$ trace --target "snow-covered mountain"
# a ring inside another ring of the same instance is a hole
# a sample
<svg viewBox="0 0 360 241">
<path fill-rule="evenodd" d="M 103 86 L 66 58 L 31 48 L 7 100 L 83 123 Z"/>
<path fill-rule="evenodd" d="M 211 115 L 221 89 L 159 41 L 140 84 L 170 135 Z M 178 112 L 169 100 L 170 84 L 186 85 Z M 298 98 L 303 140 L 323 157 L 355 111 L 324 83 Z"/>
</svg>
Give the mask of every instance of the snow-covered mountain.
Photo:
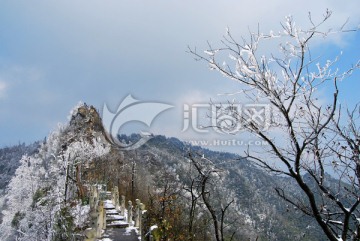
<svg viewBox="0 0 360 241">
<path fill-rule="evenodd" d="M 291 181 L 283 177 L 269 175 L 241 156 L 228 153 L 216 152 L 187 144 L 175 138 L 156 136 L 139 148 L 131 151 L 123 151 L 108 142 L 98 113 L 94 107 L 80 104 L 72 110 L 69 122 L 51 134 L 35 150 L 32 145 L 27 151 L 15 151 L 22 157 L 13 155 L 10 148 L 0 150 L 0 168 L 1 180 L 11 180 L 2 182 L 2 186 L 7 188 L 1 196 L 2 218 L 0 229 L 0 240 L 83 240 L 83 231 L 87 226 L 88 184 L 105 184 L 109 189 L 115 186 L 119 187 L 119 193 L 132 200 L 139 197 L 148 209 L 144 221 L 144 230 L 155 224 L 160 228 L 154 231 L 154 239 L 159 240 L 213 240 L 214 234 L 212 216 L 207 205 L 201 197 L 199 189 L 204 178 L 196 168 L 200 168 L 208 177 L 205 189 L 207 197 L 216 217 L 220 219 L 223 213 L 224 235 L 235 240 L 326 240 L 317 231 L 317 225 L 309 219 L 302 216 L 279 199 L 274 190 L 275 186 L 284 186 L 295 194 L 300 192 Z M 121 136 L 122 141 L 135 142 L 139 135 Z M 2 164 L 7 160 L 12 163 L 10 171 Z"/>
<path fill-rule="evenodd" d="M 77 217 L 72 216 L 69 202 L 82 203 L 78 199 L 77 188 L 80 184 L 73 181 L 80 172 L 75 169 L 83 163 L 104 155 L 110 151 L 110 145 L 100 139 L 101 133 L 101 121 L 95 109 L 80 103 L 71 113 L 70 123 L 60 127 L 48 136 L 35 153 L 28 153 L 22 156 L 19 162 L 20 164 L 11 180 L 7 186 L 3 199 L 2 222 L 0 228 L 0 240 L 67 240 L 67 238 L 73 237 L 72 228 L 74 221 Z"/>
<path fill-rule="evenodd" d="M 218 170 L 217 174 L 212 177 L 207 190 L 210 194 L 213 206 L 217 213 L 221 213 L 221 208 L 233 200 L 225 216 L 226 222 L 229 226 L 225 233 L 231 234 L 235 233 L 234 240 L 326 240 L 317 229 L 317 224 L 310 219 L 297 212 L 294 208 L 289 206 L 276 195 L 275 187 L 285 187 L 289 192 L 301 197 L 298 187 L 288 178 L 270 175 L 246 159 L 236 154 L 213 151 L 199 147 L 189 145 L 175 138 L 168 138 L 164 136 L 155 136 L 154 138 L 132 153 L 126 153 L 125 158 L 134 158 L 138 167 L 140 177 L 150 175 L 152 180 L 151 186 L 158 188 L 157 192 L 162 194 L 167 187 L 167 192 L 177 193 L 181 190 L 178 199 L 188 210 L 191 202 L 188 190 L 197 174 L 188 157 L 190 153 L 204 167 L 204 171 Z M 198 212 L 205 216 L 199 219 L 209 219 L 206 207 L 199 205 Z M 128 137 L 128 141 L 137 140 L 136 134 Z M 144 189 L 140 180 L 138 189 Z M 210 232 L 208 239 L 214 234 Z M 123 135 L 121 139 L 127 139 Z"/>
</svg>

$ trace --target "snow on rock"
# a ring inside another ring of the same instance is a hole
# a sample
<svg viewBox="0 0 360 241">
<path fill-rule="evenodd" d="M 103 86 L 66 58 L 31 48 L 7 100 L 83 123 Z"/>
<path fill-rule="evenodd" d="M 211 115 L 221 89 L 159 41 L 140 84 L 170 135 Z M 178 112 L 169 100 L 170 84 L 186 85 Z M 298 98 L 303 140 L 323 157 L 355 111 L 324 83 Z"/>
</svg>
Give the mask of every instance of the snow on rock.
<svg viewBox="0 0 360 241">
<path fill-rule="evenodd" d="M 79 101 L 77 105 L 70 111 L 70 115 L 68 116 L 68 120 L 72 120 L 70 119 L 78 113 L 78 110 L 79 108 L 84 106 L 85 104 L 83 103 L 85 102 Z"/>
<path fill-rule="evenodd" d="M 83 227 L 89 214 L 90 209 L 90 205 L 88 205 L 82 206 L 81 204 L 77 204 L 71 211 L 71 213 L 74 218 L 74 222 L 77 227 Z"/>
</svg>

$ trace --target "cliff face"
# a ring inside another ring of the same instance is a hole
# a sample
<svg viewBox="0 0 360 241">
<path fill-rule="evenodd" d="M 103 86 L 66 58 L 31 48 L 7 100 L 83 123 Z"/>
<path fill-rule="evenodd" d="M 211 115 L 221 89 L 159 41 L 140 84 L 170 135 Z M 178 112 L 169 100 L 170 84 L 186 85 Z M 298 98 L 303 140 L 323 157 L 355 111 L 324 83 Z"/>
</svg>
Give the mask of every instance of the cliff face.
<svg viewBox="0 0 360 241">
<path fill-rule="evenodd" d="M 91 133 L 94 132 L 99 132 L 103 131 L 103 128 L 101 118 L 97 110 L 92 106 L 88 106 L 85 104 L 78 106 L 77 108 L 72 114 L 70 122 L 70 126 L 80 131 L 85 132 Z"/>
<path fill-rule="evenodd" d="M 93 106 L 89 106 L 85 104 L 80 103 L 77 107 L 75 107 L 71 113 L 69 124 L 66 129 L 65 132 L 69 135 L 74 137 L 74 139 L 85 138 L 89 140 L 95 137 L 99 137 L 105 140 L 104 130 L 101 118 L 97 110 Z"/>
</svg>

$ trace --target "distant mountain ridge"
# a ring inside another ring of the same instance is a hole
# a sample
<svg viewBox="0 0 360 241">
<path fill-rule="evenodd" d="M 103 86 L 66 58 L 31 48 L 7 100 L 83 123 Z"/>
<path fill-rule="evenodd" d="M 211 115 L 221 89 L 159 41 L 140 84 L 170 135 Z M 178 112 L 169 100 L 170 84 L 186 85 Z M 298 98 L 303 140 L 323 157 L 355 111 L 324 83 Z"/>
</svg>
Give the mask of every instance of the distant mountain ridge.
<svg viewBox="0 0 360 241">
<path fill-rule="evenodd" d="M 301 196 L 301 192 L 290 179 L 269 174 L 246 159 L 236 154 L 214 151 L 191 145 L 173 137 L 155 136 L 139 148 L 131 151 L 124 151 L 109 143 L 102 125 L 100 115 L 94 107 L 79 103 L 72 112 L 69 123 L 50 135 L 44 143 L 0 149 L 1 184 L 5 187 L 11 178 L 4 201 L 13 200 L 5 206 L 3 211 L 7 216 L 6 223 L 0 223 L 0 233 L 6 231 L 5 240 L 37 240 L 41 237 L 51 240 L 72 240 L 74 235 L 81 236 L 81 232 L 89 225 L 87 219 L 79 223 L 80 216 L 72 215 L 74 207 L 78 209 L 87 205 L 87 196 L 86 185 L 97 183 L 106 184 L 109 189 L 117 185 L 121 195 L 125 195 L 131 199 L 140 198 L 148 208 L 147 214 L 144 220 L 144 229 L 156 223 L 159 227 L 154 234 L 158 239 L 166 237 L 171 240 L 182 240 L 187 234 L 190 203 L 188 189 L 194 181 L 198 181 L 188 154 L 195 155 L 200 162 L 205 160 L 206 168 L 215 168 L 219 173 L 208 186 L 212 204 L 218 211 L 229 199 L 233 201 L 225 219 L 228 234 L 235 233 L 234 240 L 326 240 L 312 220 L 303 216 L 278 197 L 273 189 L 277 186 L 283 186 L 291 193 Z M 194 231 L 198 238 L 193 241 L 213 240 L 213 230 L 207 210 L 199 198 L 195 211 Z M 123 135 L 118 136 L 122 141 L 135 143 L 141 136 L 137 134 L 127 136 Z M 29 223 L 42 223 L 49 223 L 45 230 L 40 225 L 29 226 Z M 60 212 L 73 217 L 69 220 L 61 216 Z M 71 182 L 67 182 L 67 175 L 72 175 Z M 67 202 L 58 202 L 59 196 Z M 21 228 L 21 233 L 17 233 L 17 228 Z M 58 219 L 53 221 L 54 213 Z M 30 193 L 29 186 L 33 187 Z"/>
<path fill-rule="evenodd" d="M 144 165 L 150 165 L 144 160 L 154 160 L 153 166 L 173 170 L 180 180 L 186 184 L 186 164 L 188 152 L 197 153 L 211 160 L 215 167 L 224 170 L 225 176 L 224 181 L 217 184 L 223 186 L 223 193 L 233 193 L 238 205 L 238 209 L 243 219 L 244 226 L 241 228 L 243 233 L 247 233 L 252 237 L 257 236 L 262 237 L 258 240 L 327 240 L 317 230 L 317 224 L 307 217 L 304 217 L 278 197 L 275 191 L 275 186 L 282 186 L 292 193 L 301 195 L 300 191 L 291 179 L 272 175 L 259 168 L 250 161 L 236 154 L 223 152 L 214 151 L 197 146 L 193 146 L 178 139 L 173 137 L 167 137 L 159 135 L 148 141 L 146 144 L 135 150 L 138 162 Z M 121 139 L 131 142 L 135 142 L 139 137 L 136 133 L 129 136 L 122 135 Z"/>
</svg>

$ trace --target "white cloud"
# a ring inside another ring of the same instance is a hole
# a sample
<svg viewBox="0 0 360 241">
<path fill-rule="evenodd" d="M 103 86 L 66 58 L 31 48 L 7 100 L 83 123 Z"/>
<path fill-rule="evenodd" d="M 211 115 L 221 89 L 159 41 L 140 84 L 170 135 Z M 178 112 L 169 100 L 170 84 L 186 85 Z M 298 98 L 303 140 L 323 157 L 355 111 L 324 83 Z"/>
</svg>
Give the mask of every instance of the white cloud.
<svg viewBox="0 0 360 241">
<path fill-rule="evenodd" d="M 7 84 L 3 81 L 0 80 L 0 98 L 4 98 L 6 95 Z"/>
<path fill-rule="evenodd" d="M 199 51 L 207 48 L 207 40 L 217 48 L 227 26 L 238 40 L 249 35 L 248 28 L 256 30 L 258 23 L 262 32 L 281 29 L 279 22 L 287 15 L 292 14 L 297 24 L 304 27 L 308 24 L 307 13 L 312 12 L 315 21 L 320 19 L 327 8 L 334 12 L 330 25 L 341 26 L 349 16 L 351 26 L 359 26 L 360 12 L 357 0 L 348 0 L 345 5 L 342 1 L 324 0 L 296 0 L 292 1 L 276 0 L 271 1 L 255 0 L 195 1 L 191 0 L 175 1 L 158 0 L 150 1 L 137 1 L 109 0 L 105 1 L 87 0 L 50 2 L 35 0 L 31 2 L 22 0 L 18 4 L 8 0 L 0 10 L 0 14 L 4 19 L 0 24 L 3 30 L 4 42 L 0 47 L 0 98 L 6 96 L 21 107 L 32 114 L 38 111 L 50 118 L 55 122 L 59 120 L 54 117 L 68 112 L 68 108 L 81 99 L 91 104 L 102 106 L 104 101 L 109 100 L 114 104 L 130 92 L 141 99 L 154 99 L 177 106 L 159 116 L 159 120 L 154 123 L 154 129 L 176 136 L 182 134 L 183 104 L 205 103 L 236 98 L 241 101 L 240 96 L 220 96 L 216 94 L 237 92 L 239 87 L 236 82 L 224 80 L 218 73 L 208 71 L 205 64 L 193 61 L 193 56 L 185 53 L 187 45 L 196 46 Z M 15 112 L 21 109 L 11 106 L 9 118 L 15 118 Z M 265 49 L 274 50 L 266 45 Z M 32 67 L 21 67 L 13 65 L 30 66 Z M 9 53 L 9 57 L 1 53 Z M 343 42 L 342 38 L 336 42 Z"/>
</svg>

